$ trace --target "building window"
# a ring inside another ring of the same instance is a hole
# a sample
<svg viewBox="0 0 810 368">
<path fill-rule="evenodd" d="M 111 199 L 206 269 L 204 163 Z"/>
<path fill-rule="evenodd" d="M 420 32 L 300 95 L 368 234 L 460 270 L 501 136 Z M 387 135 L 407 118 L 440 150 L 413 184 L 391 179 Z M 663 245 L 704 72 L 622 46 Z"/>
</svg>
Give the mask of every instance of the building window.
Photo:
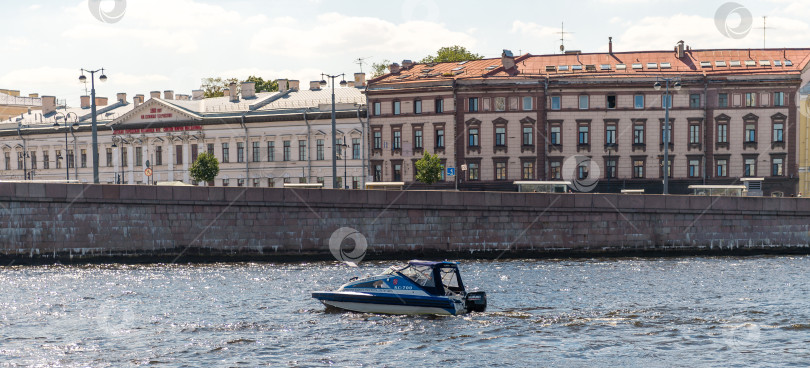
<svg viewBox="0 0 810 368">
<path fill-rule="evenodd" d="M 559 124 L 555 124 L 550 127 L 550 142 L 548 142 L 552 145 L 561 145 L 561 127 Z"/>
<path fill-rule="evenodd" d="M 480 179 L 479 172 L 480 168 L 478 163 L 471 163 L 469 164 L 468 165 L 468 180 L 473 181 L 481 180 Z"/>
<path fill-rule="evenodd" d="M 303 161 L 307 160 L 307 147 L 306 140 L 299 140 L 299 161 Z"/>
<path fill-rule="evenodd" d="M 674 97 L 670 94 L 664 94 L 666 95 L 662 95 L 662 108 L 672 108 L 672 97 Z"/>
<path fill-rule="evenodd" d="M 589 124 L 580 124 L 578 128 L 578 144 L 581 145 L 588 145 L 589 143 Z"/>
<path fill-rule="evenodd" d="M 505 146 L 506 144 L 506 139 L 505 141 L 506 133 L 506 128 L 504 127 L 496 127 L 495 130 L 495 145 L 498 146 Z"/>
<path fill-rule="evenodd" d="M 374 102 L 373 105 L 373 113 L 376 117 L 377 116 L 381 115 L 381 103 L 379 102 Z"/>
<path fill-rule="evenodd" d="M 195 162 L 198 156 L 198 145 L 196 144 L 192 144 L 191 147 L 191 161 L 189 162 Z"/>
<path fill-rule="evenodd" d="M 36 151 L 31 151 L 30 154 L 31 169 L 37 169 L 37 162 L 36 155 Z"/>
<path fill-rule="evenodd" d="M 222 179 L 222 185 L 225 187 L 229 186 L 229 179 Z"/>
<path fill-rule="evenodd" d="M 469 139 L 468 144 L 469 142 L 469 147 L 478 147 L 479 145 L 479 130 L 476 128 L 470 128 L 469 131 Z"/>
<path fill-rule="evenodd" d="M 557 180 L 562 178 L 561 173 L 561 162 L 558 160 L 554 161 L 550 161 L 550 179 L 552 179 Z"/>
<path fill-rule="evenodd" d="M 716 164 L 716 176 L 719 177 L 727 177 L 728 175 L 728 160 L 726 159 L 717 159 Z"/>
<path fill-rule="evenodd" d="M 617 176 L 617 158 L 610 158 L 605 161 L 606 165 L 605 176 L 606 179 L 615 179 Z"/>
<path fill-rule="evenodd" d="M 382 165 L 380 164 L 375 164 L 374 167 L 373 176 L 374 182 L 381 182 L 382 180 Z"/>
<path fill-rule="evenodd" d="M 744 176 L 747 177 L 752 177 L 756 175 L 756 159 L 754 158 L 744 158 Z"/>
<path fill-rule="evenodd" d="M 240 163 L 245 162 L 245 149 L 244 142 L 237 142 L 237 162 Z"/>
<path fill-rule="evenodd" d="M 126 147 L 122 147 L 122 166 L 126 167 L 127 165 L 128 167 L 128 151 Z"/>
<path fill-rule="evenodd" d="M 283 161 L 290 161 L 291 159 L 291 141 L 287 140 L 286 140 L 284 141 L 283 142 Z"/>
<path fill-rule="evenodd" d="M 381 135 L 381 131 L 376 129 L 373 133 L 373 149 L 381 149 L 382 147 Z"/>
<path fill-rule="evenodd" d="M 229 161 L 229 143 L 222 143 L 221 148 L 222 146 L 222 162 L 224 163 L 228 163 Z"/>
<path fill-rule="evenodd" d="M 752 143 L 756 142 L 756 124 L 754 123 L 750 123 L 750 122 L 745 124 L 745 138 L 744 142 L 748 143 Z"/>
<path fill-rule="evenodd" d="M 617 99 L 616 95 L 607 95 L 606 98 L 606 105 L 607 109 L 616 109 Z"/>
<path fill-rule="evenodd" d="M 579 98 L 579 109 L 588 109 L 589 107 L 589 96 L 587 95 L 580 95 Z"/>
<path fill-rule="evenodd" d="M 605 136 L 605 143 L 608 145 L 615 145 L 616 143 L 616 132 L 617 128 L 616 124 L 611 123 L 606 125 Z"/>
<path fill-rule="evenodd" d="M 530 180 L 534 178 L 534 163 L 529 161 L 526 161 L 522 163 L 522 179 L 526 180 Z"/>
<path fill-rule="evenodd" d="M 183 156 L 182 145 L 176 145 L 176 164 L 178 165 L 182 165 L 183 163 Z"/>
<path fill-rule="evenodd" d="M 638 94 L 636 95 L 634 95 L 634 108 L 637 109 L 644 109 L 645 106 L 644 95 Z"/>
<path fill-rule="evenodd" d="M 360 138 L 352 138 L 352 159 L 360 159 L 361 154 L 360 149 Z"/>
<path fill-rule="evenodd" d="M 561 96 L 551 96 L 551 109 L 554 110 L 560 110 L 561 108 Z"/>
<path fill-rule="evenodd" d="M 745 106 L 748 107 L 755 107 L 756 105 L 756 93 L 750 92 L 749 93 L 745 93 Z"/>
<path fill-rule="evenodd" d="M 244 187 L 245 185 L 245 179 L 241 178 L 238 178 L 237 181 L 237 186 L 240 187 Z"/>
<path fill-rule="evenodd" d="M 505 111 L 506 109 L 506 98 L 504 97 L 495 97 L 494 102 L 494 110 L 497 111 Z"/>
<path fill-rule="evenodd" d="M 260 179 L 258 178 L 254 178 L 253 180 L 252 178 L 253 187 L 259 187 L 260 185 Z"/>
<path fill-rule="evenodd" d="M 774 106 L 785 106 L 784 92 L 774 92 L 773 94 Z"/>
<path fill-rule="evenodd" d="M 113 165 L 112 148 L 106 148 L 106 159 L 107 167 L 112 167 Z"/>
<path fill-rule="evenodd" d="M 156 146 L 155 149 L 155 165 L 157 166 L 162 165 L 162 146 Z M 213 144 L 210 144 L 211 148 L 213 149 Z"/>
<path fill-rule="evenodd" d="M 636 122 L 635 124 L 634 122 L 633 139 L 633 144 L 640 145 L 645 144 L 645 124 L 640 122 Z"/>
<path fill-rule="evenodd" d="M 577 177 L 580 181 L 581 180 L 587 179 L 589 175 L 590 161 L 583 161 L 578 165 L 577 170 Z"/>
<path fill-rule="evenodd" d="M 700 94 L 690 94 L 689 100 L 690 106 L 690 108 L 700 108 L 700 104 L 701 96 Z"/>
<path fill-rule="evenodd" d="M 55 167 L 58 169 L 62 167 L 61 162 L 62 157 L 61 152 L 60 150 L 56 150 L 55 153 Z M 10 170 L 10 159 L 9 152 L 5 152 L 5 170 Z"/>
<path fill-rule="evenodd" d="M 672 144 L 672 131 L 673 125 L 671 121 L 665 128 L 665 124 L 663 121 L 661 124 L 661 144 L 667 143 Z"/>
<path fill-rule="evenodd" d="M 275 179 L 273 178 L 268 178 L 267 181 L 267 186 L 270 188 L 274 188 L 275 186 Z"/>
<path fill-rule="evenodd" d="M 773 126 L 773 141 L 776 142 L 784 142 L 783 137 L 784 124 L 782 123 L 774 123 Z"/>
<path fill-rule="evenodd" d="M 468 111 L 471 112 L 478 112 L 478 99 L 477 97 L 473 97 L 468 99 Z"/>
<path fill-rule="evenodd" d="M 722 93 L 718 94 L 718 107 L 728 107 L 728 94 L 726 93 Z"/>
<path fill-rule="evenodd" d="M 214 145 L 213 143 L 209 143 L 208 145 L 207 143 L 207 151 L 210 155 L 214 155 Z"/>
<path fill-rule="evenodd" d="M 396 115 L 400 115 L 401 113 L 401 102 L 399 101 L 394 101 L 393 104 L 393 114 Z"/>
<path fill-rule="evenodd" d="M 316 160 L 324 160 L 324 139 L 317 139 L 316 144 Z"/>
<path fill-rule="evenodd" d="M 267 144 L 267 152 L 268 162 L 273 162 L 275 158 L 275 146 L 274 141 L 268 141 Z"/>
<path fill-rule="evenodd" d="M 396 150 L 401 149 L 401 130 L 393 130 L 392 149 Z"/>
<path fill-rule="evenodd" d="M 633 178 L 637 178 L 637 179 L 646 177 L 644 175 L 645 160 L 641 159 L 634 159 L 633 162 Z"/>
<path fill-rule="evenodd" d="M 688 171 L 689 177 L 695 178 L 700 176 L 700 160 L 698 159 L 691 159 L 689 160 Z"/>
<path fill-rule="evenodd" d="M 528 96 L 524 96 L 522 99 L 522 106 L 524 111 L 528 111 L 533 109 L 533 101 L 532 97 Z"/>
<path fill-rule="evenodd" d="M 422 112 L 422 100 L 415 100 L 414 103 L 414 114 L 421 114 Z"/>
<path fill-rule="evenodd" d="M 47 151 L 43 151 L 43 168 L 45 169 L 49 169 L 49 152 Z"/>
<path fill-rule="evenodd" d="M 717 134 L 717 142 L 720 143 L 728 143 L 728 124 L 724 123 L 720 124 L 718 124 L 717 129 L 718 133 Z"/>
<path fill-rule="evenodd" d="M 667 163 L 667 167 L 668 177 L 672 178 L 673 167 L 672 166 L 672 158 L 670 158 Z M 663 178 L 664 166 L 664 159 L 662 158 L 660 159 L 659 160 L 659 177 Z"/>
<path fill-rule="evenodd" d="M 402 164 L 398 163 L 393 165 L 393 181 L 397 182 L 402 181 Z"/>
<path fill-rule="evenodd" d="M 17 170 L 22 170 L 23 168 L 23 158 L 24 154 L 23 152 L 19 152 L 17 153 L 18 157 L 17 166 Z M 68 166 L 72 168 L 72 160 L 71 162 Z M 72 151 L 68 151 L 71 152 L 72 154 Z"/>
<path fill-rule="evenodd" d="M 522 141 L 524 146 L 529 146 L 533 145 L 533 128 L 530 126 L 524 126 L 523 129 Z"/>
<path fill-rule="evenodd" d="M 86 168 L 87 166 L 87 153 L 86 149 L 81 149 L 80 152 L 81 169 L 82 168 Z M 137 151 L 139 149 L 142 147 L 137 147 L 136 150 Z"/>
<path fill-rule="evenodd" d="M 783 170 L 783 158 L 779 157 L 776 157 L 772 158 L 772 176 L 782 176 L 784 175 Z"/>
<path fill-rule="evenodd" d="M 135 147 L 135 167 L 139 167 L 143 165 L 143 152 L 142 147 Z M 82 167 L 86 167 L 85 163 L 86 159 L 86 154 L 85 150 L 82 150 Z"/>
<path fill-rule="evenodd" d="M 444 148 L 445 143 L 444 140 L 444 130 L 443 128 L 440 128 L 436 129 L 436 148 Z"/>
<path fill-rule="evenodd" d="M 259 162 L 260 160 L 260 142 L 256 141 L 252 142 L 252 150 L 253 162 Z"/>
<path fill-rule="evenodd" d="M 414 148 L 417 149 L 422 149 L 423 147 L 423 132 L 421 128 L 419 129 L 414 130 Z"/>
<path fill-rule="evenodd" d="M 442 99 L 436 99 L 435 102 L 435 112 L 438 113 L 443 113 L 444 111 L 443 105 L 444 100 Z"/>
<path fill-rule="evenodd" d="M 507 163 L 505 162 L 496 162 L 495 165 L 495 180 L 507 180 Z"/>
<path fill-rule="evenodd" d="M 691 124 L 693 125 L 689 125 L 689 143 L 692 144 L 699 144 L 700 142 L 700 125 L 696 124 Z"/>
</svg>

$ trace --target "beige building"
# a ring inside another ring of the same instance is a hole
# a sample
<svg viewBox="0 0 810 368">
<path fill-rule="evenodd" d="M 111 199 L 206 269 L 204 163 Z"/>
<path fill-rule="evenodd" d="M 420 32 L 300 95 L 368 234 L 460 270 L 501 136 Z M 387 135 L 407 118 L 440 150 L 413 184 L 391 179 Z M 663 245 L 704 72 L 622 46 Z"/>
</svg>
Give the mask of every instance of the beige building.
<svg viewBox="0 0 810 368">
<path fill-rule="evenodd" d="M 41 109 L 41 100 L 37 93 L 31 93 L 28 97 L 20 96 L 20 91 L 4 89 L 0 89 L 0 121 L 9 119 L 11 117 L 18 117 L 33 109 Z"/>
<path fill-rule="evenodd" d="M 617 192 L 621 189 L 644 189 L 649 193 L 662 192 L 665 101 L 669 106 L 671 139 L 668 145 L 670 164 L 670 193 L 687 193 L 689 184 L 734 184 L 747 177 L 764 177 L 764 191 L 794 194 L 797 186 L 798 90 L 806 76 L 810 49 L 726 50 L 692 50 L 681 42 L 671 51 L 648 51 L 640 52 L 513 56 L 506 50 L 502 58 L 428 65 L 405 62 L 391 66 L 390 73 L 369 82 L 370 168 L 375 180 L 414 182 L 414 162 L 423 150 L 438 153 L 447 166 L 456 168 L 462 189 L 512 189 L 514 180 L 572 180 L 575 190 Z M 671 99 L 664 97 L 668 79 Z M 445 186 L 452 185 L 453 178 L 447 176 Z M 663 87 L 654 90 L 656 81 Z"/>
<path fill-rule="evenodd" d="M 225 186 L 243 186 L 280 187 L 285 183 L 324 183 L 327 188 L 332 188 L 331 89 L 321 89 L 316 82 L 303 89 L 296 80 L 280 80 L 281 91 L 255 93 L 253 83 L 244 83 L 227 90 L 226 97 L 203 98 L 202 91 L 193 91 L 191 95 L 176 94 L 172 91 L 153 91 L 147 100 L 141 94 L 129 101 L 125 94 L 118 94 L 114 103 L 108 104 L 105 98 L 97 98 L 100 182 L 106 183 L 140 184 L 150 181 L 146 174 L 147 162 L 152 170 L 154 181 L 181 181 L 194 184 L 189 175 L 189 167 L 200 152 L 212 152 L 220 160 L 220 173 L 214 184 Z M 92 183 L 92 161 L 90 99 L 84 96 L 81 108 L 64 108 L 56 106 L 54 96 L 42 96 L 42 110 L 34 110 L 0 124 L 0 148 L 3 160 L 0 164 L 0 179 L 73 180 Z M 336 87 L 337 137 L 339 146 L 338 179 L 343 186 L 359 188 L 364 185 L 364 160 L 367 156 L 364 139 L 366 116 L 363 75 L 359 74 L 356 79 L 358 87 Z"/>
</svg>

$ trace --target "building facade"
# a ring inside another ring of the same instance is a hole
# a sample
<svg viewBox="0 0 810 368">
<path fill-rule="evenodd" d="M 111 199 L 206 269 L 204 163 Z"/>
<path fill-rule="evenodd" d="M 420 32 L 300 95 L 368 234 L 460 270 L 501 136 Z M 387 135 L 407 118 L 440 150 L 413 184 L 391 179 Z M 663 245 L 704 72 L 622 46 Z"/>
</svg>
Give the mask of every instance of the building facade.
<svg viewBox="0 0 810 368">
<path fill-rule="evenodd" d="M 325 188 L 332 188 L 332 162 L 331 89 L 321 89 L 317 82 L 311 83 L 309 89 L 301 89 L 297 80 L 280 80 L 279 92 L 254 93 L 254 84 L 232 85 L 225 97 L 203 98 L 202 91 L 193 91 L 192 95 L 175 95 L 173 91 L 153 91 L 147 101 L 142 94 L 127 102 L 126 94 L 118 94 L 115 103 L 107 105 L 105 99 L 98 99 L 99 178 L 101 183 L 144 184 L 149 182 L 178 181 L 198 185 L 189 175 L 189 168 L 200 152 L 214 153 L 220 163 L 220 173 L 212 185 L 231 186 L 282 187 L 284 183 L 323 183 Z M 82 108 L 64 108 L 55 106 L 55 97 L 43 96 L 43 107 L 10 119 L 0 125 L 0 148 L 3 160 L 0 164 L 0 180 L 65 180 L 93 183 L 90 103 L 88 97 L 82 97 Z M 367 152 L 365 148 L 366 113 L 363 75 L 357 75 L 357 86 L 335 88 L 336 127 L 338 162 L 338 182 L 340 187 L 363 188 L 365 181 Z M 151 168 L 152 178 L 146 176 L 147 167 Z"/>
<path fill-rule="evenodd" d="M 799 88 L 808 77 L 807 65 L 810 49 L 725 50 L 691 50 L 680 41 L 673 51 L 513 56 L 506 50 L 502 58 L 427 65 L 408 62 L 391 65 L 390 73 L 370 81 L 367 94 L 369 106 L 370 175 L 376 180 L 414 181 L 414 163 L 423 150 L 438 154 L 447 167 L 455 167 L 461 189 L 513 189 L 513 180 L 567 180 L 573 182 L 573 190 L 617 192 L 621 189 L 644 189 L 648 193 L 661 193 L 663 186 L 665 148 L 669 159 L 670 193 L 688 193 L 689 184 L 738 184 L 743 177 L 763 177 L 765 193 L 796 194 L 798 183 L 798 157 Z M 668 107 L 670 138 L 666 148 L 663 131 Z M 445 185 L 450 185 L 457 178 L 445 177 Z"/>
<path fill-rule="evenodd" d="M 29 94 L 29 97 L 20 96 L 20 91 L 4 89 L 0 89 L 0 121 L 16 116 L 20 116 L 33 109 L 40 109 L 42 104 L 41 99 L 36 93 Z"/>
</svg>

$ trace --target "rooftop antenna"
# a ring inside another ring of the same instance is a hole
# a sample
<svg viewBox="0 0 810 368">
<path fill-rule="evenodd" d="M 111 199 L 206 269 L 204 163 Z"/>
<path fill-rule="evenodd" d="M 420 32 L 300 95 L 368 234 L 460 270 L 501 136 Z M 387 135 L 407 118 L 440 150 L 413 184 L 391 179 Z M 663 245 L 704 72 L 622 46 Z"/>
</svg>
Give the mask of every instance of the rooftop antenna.
<svg viewBox="0 0 810 368">
<path fill-rule="evenodd" d="M 561 31 L 559 32 L 555 32 L 561 35 L 560 42 L 561 40 L 560 51 L 562 53 L 564 53 L 565 49 L 564 44 L 564 38 L 565 34 L 571 34 L 571 32 L 565 32 L 564 29 L 564 22 L 561 22 Z"/>
<path fill-rule="evenodd" d="M 356 64 L 359 64 L 360 69 L 360 73 L 362 73 L 362 67 L 364 63 L 364 59 L 365 60 L 371 57 L 363 57 L 365 58 L 360 58 L 356 59 Z"/>
<path fill-rule="evenodd" d="M 766 47 L 766 29 L 768 28 L 770 28 L 766 26 L 766 20 L 767 16 L 763 16 L 763 26 L 761 27 L 756 27 L 756 29 L 762 29 L 763 31 L 763 49 L 767 48 Z M 773 29 L 772 26 L 771 29 Z"/>
</svg>

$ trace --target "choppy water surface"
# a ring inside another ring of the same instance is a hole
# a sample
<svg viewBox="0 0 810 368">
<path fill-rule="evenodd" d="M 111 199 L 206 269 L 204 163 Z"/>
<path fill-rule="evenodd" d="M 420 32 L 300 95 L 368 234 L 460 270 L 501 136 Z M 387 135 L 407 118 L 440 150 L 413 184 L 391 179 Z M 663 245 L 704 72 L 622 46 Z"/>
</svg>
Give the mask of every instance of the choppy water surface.
<svg viewBox="0 0 810 368">
<path fill-rule="evenodd" d="M 312 290 L 334 289 L 350 277 L 379 272 L 387 263 L 363 263 L 360 270 L 329 263 L 295 264 L 248 264 L 0 268 L 0 366 L 284 366 L 538 366 L 807 366 L 810 362 L 810 282 L 807 276 L 809 257 L 761 257 L 749 258 L 610 259 L 479 262 L 461 262 L 464 284 L 488 291 L 488 312 L 456 317 L 417 317 L 325 312 L 322 305 L 309 297 Z"/>
</svg>

